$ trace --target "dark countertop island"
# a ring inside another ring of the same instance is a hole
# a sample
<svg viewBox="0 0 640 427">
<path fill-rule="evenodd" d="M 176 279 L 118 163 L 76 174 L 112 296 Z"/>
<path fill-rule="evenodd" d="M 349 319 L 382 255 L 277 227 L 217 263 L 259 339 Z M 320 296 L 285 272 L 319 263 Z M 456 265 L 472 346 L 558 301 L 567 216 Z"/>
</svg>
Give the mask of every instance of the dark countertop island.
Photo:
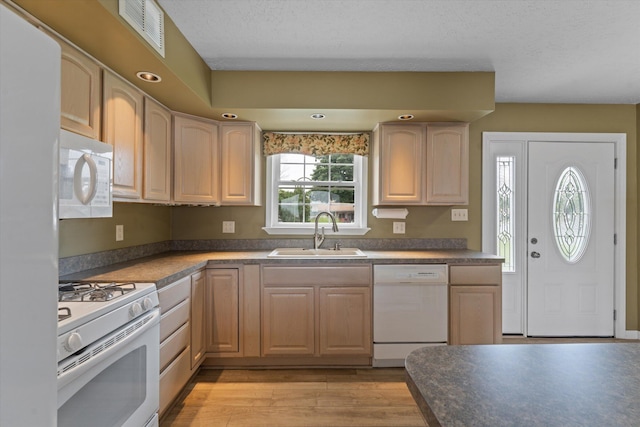
<svg viewBox="0 0 640 427">
<path fill-rule="evenodd" d="M 414 351 L 406 358 L 407 384 L 430 427 L 443 426 L 546 426 L 640 426 L 640 343 L 595 343 L 590 344 L 529 344 L 427 347 Z"/>
</svg>

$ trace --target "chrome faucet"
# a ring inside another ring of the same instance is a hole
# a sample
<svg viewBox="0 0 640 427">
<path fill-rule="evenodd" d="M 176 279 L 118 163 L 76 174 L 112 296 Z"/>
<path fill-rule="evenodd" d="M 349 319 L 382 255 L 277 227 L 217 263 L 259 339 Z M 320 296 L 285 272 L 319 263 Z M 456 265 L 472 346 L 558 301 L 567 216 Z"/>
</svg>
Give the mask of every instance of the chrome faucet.
<svg viewBox="0 0 640 427">
<path fill-rule="evenodd" d="M 319 218 L 323 215 L 327 215 L 331 220 L 333 225 L 332 226 L 333 232 L 339 232 L 338 227 L 334 216 L 330 212 L 324 211 L 318 214 L 315 219 L 314 243 L 314 249 L 318 249 L 324 241 L 325 239 L 324 231 L 324 227 L 321 227 L 321 232 L 322 233 L 318 234 L 318 222 Z"/>
</svg>

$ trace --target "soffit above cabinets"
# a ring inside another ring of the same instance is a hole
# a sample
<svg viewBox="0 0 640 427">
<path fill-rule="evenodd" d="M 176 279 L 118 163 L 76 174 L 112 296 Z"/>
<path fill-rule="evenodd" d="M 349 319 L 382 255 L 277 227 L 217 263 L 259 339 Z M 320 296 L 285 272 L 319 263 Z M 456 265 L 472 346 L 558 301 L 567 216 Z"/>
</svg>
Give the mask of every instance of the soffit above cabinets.
<svg viewBox="0 0 640 427">
<path fill-rule="evenodd" d="M 160 57 L 118 14 L 118 0 L 77 1 L 73 0 L 57 0 L 55 8 L 40 0 L 13 0 L 15 4 L 172 110 L 220 120 L 222 113 L 236 113 L 239 121 L 257 121 L 263 130 L 297 131 L 369 131 L 379 122 L 397 121 L 401 114 L 413 114 L 415 121 L 472 121 L 494 111 L 494 72 L 461 73 L 453 72 L 329 72 L 295 71 L 212 71 L 183 36 L 169 17 L 165 15 L 165 58 Z M 163 77 L 160 83 L 144 83 L 136 78 L 136 73 L 143 70 L 153 72 Z M 318 121 L 311 118 L 313 113 L 323 113 L 327 118 Z"/>
</svg>

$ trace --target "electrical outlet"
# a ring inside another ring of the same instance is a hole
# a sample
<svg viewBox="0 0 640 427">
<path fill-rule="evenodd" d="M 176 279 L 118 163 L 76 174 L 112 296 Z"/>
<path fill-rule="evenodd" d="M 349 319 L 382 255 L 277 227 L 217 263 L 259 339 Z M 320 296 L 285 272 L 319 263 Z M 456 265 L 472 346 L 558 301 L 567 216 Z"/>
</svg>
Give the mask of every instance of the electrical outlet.
<svg viewBox="0 0 640 427">
<path fill-rule="evenodd" d="M 222 224 L 222 232 L 225 233 L 235 233 L 235 221 L 223 221 Z"/>
<path fill-rule="evenodd" d="M 405 234 L 405 222 L 393 222 L 393 233 L 396 234 Z"/>
<path fill-rule="evenodd" d="M 451 221 L 468 221 L 468 209 L 452 209 L 451 212 Z"/>
<path fill-rule="evenodd" d="M 124 226 L 122 225 L 116 225 L 116 241 L 123 241 L 124 239 Z"/>
</svg>

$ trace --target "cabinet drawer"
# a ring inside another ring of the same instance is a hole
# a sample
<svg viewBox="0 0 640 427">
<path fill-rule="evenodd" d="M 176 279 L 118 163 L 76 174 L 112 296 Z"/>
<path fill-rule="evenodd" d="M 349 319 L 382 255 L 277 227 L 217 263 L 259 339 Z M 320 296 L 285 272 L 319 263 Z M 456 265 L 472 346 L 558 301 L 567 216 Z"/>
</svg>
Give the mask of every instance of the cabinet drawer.
<svg viewBox="0 0 640 427">
<path fill-rule="evenodd" d="M 182 301 L 188 298 L 190 294 L 191 280 L 190 276 L 187 276 L 163 288 L 158 291 L 159 300 L 161 312 L 163 314 L 170 310 Z"/>
<path fill-rule="evenodd" d="M 188 321 L 190 312 L 190 300 L 186 299 L 177 306 L 161 316 L 160 325 L 160 341 L 161 343 Z"/>
<path fill-rule="evenodd" d="M 364 265 L 360 266 L 337 266 L 319 267 L 315 266 L 263 267 L 263 284 L 267 286 L 269 285 L 286 286 L 310 286 L 314 285 L 333 286 L 352 286 L 356 285 L 369 286 L 371 282 L 371 269 L 370 265 Z"/>
<path fill-rule="evenodd" d="M 190 366 L 190 349 L 188 346 L 160 375 L 160 384 L 159 411 L 160 417 L 166 411 L 171 403 L 177 396 L 188 381 L 191 375 Z"/>
<path fill-rule="evenodd" d="M 501 285 L 502 270 L 500 265 L 489 265 L 487 266 L 450 266 L 449 276 L 450 284 L 453 285 Z"/>
<path fill-rule="evenodd" d="M 163 371 L 175 358 L 178 355 L 189 345 L 189 331 L 190 333 L 189 323 L 186 323 L 172 334 L 165 340 L 164 340 L 160 346 L 160 371 Z"/>
</svg>

